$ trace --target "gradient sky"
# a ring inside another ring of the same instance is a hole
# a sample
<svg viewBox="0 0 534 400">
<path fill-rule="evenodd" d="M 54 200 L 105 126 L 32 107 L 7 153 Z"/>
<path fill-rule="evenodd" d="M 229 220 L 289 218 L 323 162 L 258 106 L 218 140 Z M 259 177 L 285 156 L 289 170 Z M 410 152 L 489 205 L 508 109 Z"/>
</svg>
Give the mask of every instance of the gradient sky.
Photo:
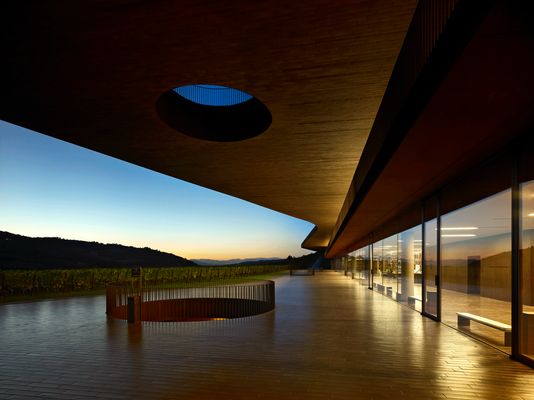
<svg viewBox="0 0 534 400">
<path fill-rule="evenodd" d="M 312 228 L 311 224 L 236 198 L 173 178 L 4 122 L 0 120 L 0 230 L 36 237 L 50 236 L 152 248 L 190 258 L 205 258 L 222 259 L 256 257 L 278 257 L 297 256 L 310 253 L 299 246 Z"/>
</svg>

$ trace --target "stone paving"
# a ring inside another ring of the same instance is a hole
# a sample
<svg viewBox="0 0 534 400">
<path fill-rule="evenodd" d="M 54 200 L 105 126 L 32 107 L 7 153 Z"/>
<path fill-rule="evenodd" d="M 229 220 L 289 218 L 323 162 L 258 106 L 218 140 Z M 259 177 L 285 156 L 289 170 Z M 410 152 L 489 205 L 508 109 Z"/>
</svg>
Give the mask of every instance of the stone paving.
<svg viewBox="0 0 534 400">
<path fill-rule="evenodd" d="M 206 322 L 172 323 L 146 323 L 138 330 L 123 322 L 105 318 L 105 297 L 83 297 L 0 306 L 0 399 L 366 399 L 534 399 L 534 370 L 508 359 L 507 355 L 446 326 L 422 317 L 416 312 L 362 286 L 338 273 L 329 271 L 310 276 L 283 277 L 276 280 L 277 307 L 274 312 L 246 319 Z"/>
</svg>

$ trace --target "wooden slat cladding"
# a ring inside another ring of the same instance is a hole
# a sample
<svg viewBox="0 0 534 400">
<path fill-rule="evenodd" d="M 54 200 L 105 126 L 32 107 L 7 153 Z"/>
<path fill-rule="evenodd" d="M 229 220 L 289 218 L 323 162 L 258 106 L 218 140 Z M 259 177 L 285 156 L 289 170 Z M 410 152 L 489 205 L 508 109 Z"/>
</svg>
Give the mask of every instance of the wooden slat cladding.
<svg viewBox="0 0 534 400">
<path fill-rule="evenodd" d="M 395 131 L 395 122 L 401 113 L 422 70 L 425 66 L 456 6 L 460 0 L 430 0 L 419 2 L 394 68 L 386 92 L 382 101 L 361 159 L 335 225 L 330 244 L 332 243 L 356 198 L 356 193 L 362 197 L 373 179 L 373 165 L 376 169 L 376 158 L 380 157 L 380 151 L 385 147 L 395 147 L 405 132 Z M 312 239 L 308 237 L 302 246 L 307 247 L 308 241 Z M 387 141 L 391 141 L 392 145 L 387 145 Z"/>
<path fill-rule="evenodd" d="M 443 33 L 443 42 L 439 43 L 421 74 L 405 110 L 369 168 L 370 173 L 364 177 L 356 175 L 354 182 L 363 182 L 367 185 L 354 193 L 349 216 L 344 218 L 336 238 L 332 243 L 329 256 L 339 255 L 353 248 L 352 244 L 363 240 L 373 231 L 400 215 L 403 210 L 421 202 L 426 198 L 485 162 L 526 134 L 532 126 L 532 109 L 534 105 L 534 81 L 531 72 L 534 67 L 534 38 L 528 28 L 529 8 L 515 3 L 499 2 L 481 4 L 489 8 L 489 12 L 477 17 L 478 2 L 458 3 L 452 17 L 459 23 L 450 31 L 448 25 Z M 455 202 L 463 206 L 471 199 L 476 199 L 491 186 L 499 190 L 503 178 L 484 188 L 477 188 L 476 183 Z M 508 173 L 509 169 L 498 171 L 497 177 Z M 456 44 L 463 39 L 468 42 L 459 48 Z M 358 169 L 365 164 L 363 157 Z"/>
</svg>

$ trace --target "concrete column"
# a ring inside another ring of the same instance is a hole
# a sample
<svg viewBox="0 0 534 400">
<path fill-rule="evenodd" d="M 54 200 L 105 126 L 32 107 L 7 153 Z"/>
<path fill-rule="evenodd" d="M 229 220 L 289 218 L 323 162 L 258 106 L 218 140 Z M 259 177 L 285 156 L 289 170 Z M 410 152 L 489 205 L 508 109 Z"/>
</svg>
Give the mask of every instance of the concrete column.
<svg viewBox="0 0 534 400">
<path fill-rule="evenodd" d="M 398 300 L 407 301 L 409 296 L 414 296 L 414 267 L 415 263 L 414 256 L 414 232 L 409 231 L 399 235 L 400 240 L 399 247 L 400 251 L 401 277 L 401 294 Z"/>
</svg>

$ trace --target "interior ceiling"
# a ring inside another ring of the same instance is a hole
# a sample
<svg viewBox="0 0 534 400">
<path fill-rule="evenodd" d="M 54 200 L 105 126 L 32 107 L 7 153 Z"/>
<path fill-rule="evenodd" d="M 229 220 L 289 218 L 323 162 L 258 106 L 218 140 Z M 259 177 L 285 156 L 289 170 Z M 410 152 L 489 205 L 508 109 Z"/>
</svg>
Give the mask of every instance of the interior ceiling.
<svg viewBox="0 0 534 400">
<path fill-rule="evenodd" d="M 302 2 L 274 1 L 218 1 L 198 0 L 170 1 L 112 0 L 34 1 L 2 1 L 4 51 L 0 119 L 184 180 L 247 200 L 315 224 L 317 228 L 307 242 L 311 249 L 327 245 L 416 6 L 416 0 L 343 1 L 313 0 Z M 202 141 L 179 133 L 162 122 L 156 112 L 155 104 L 160 95 L 171 88 L 192 83 L 208 83 L 234 87 L 254 95 L 268 107 L 274 117 L 271 127 L 258 137 L 240 142 L 224 143 Z"/>
</svg>

